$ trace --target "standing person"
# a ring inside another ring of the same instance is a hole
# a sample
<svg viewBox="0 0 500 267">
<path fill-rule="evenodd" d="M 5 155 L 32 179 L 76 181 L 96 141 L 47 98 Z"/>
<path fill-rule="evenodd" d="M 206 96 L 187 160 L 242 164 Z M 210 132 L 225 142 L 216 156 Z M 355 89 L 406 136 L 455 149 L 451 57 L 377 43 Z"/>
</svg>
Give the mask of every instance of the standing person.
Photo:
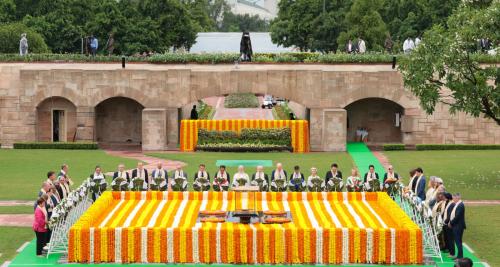
<svg viewBox="0 0 500 267">
<path fill-rule="evenodd" d="M 47 234 L 47 224 L 48 216 L 47 211 L 45 207 L 45 199 L 41 197 L 36 201 L 37 205 L 34 214 L 33 229 L 35 233 L 36 237 L 36 255 L 39 257 L 43 257 L 42 254 L 43 248 L 46 244 Z"/>
<path fill-rule="evenodd" d="M 397 173 L 396 174 L 392 165 L 389 165 L 387 169 L 387 171 L 384 175 L 384 183 L 391 184 L 398 181 L 399 180 L 399 176 Z"/>
<path fill-rule="evenodd" d="M 426 198 L 427 202 L 432 199 L 437 189 L 437 185 L 436 181 L 435 181 L 437 177 L 435 176 L 430 176 L 428 184 L 428 188 L 426 192 Z"/>
<path fill-rule="evenodd" d="M 364 176 L 364 181 L 365 183 L 375 179 L 379 179 L 379 177 L 378 173 L 375 172 L 374 165 L 369 165 L 369 170 Z"/>
<path fill-rule="evenodd" d="M 125 165 L 123 164 L 119 164 L 118 167 L 118 171 L 113 173 L 113 180 L 114 180 L 119 177 L 122 178 L 126 179 L 127 183 L 131 182 L 130 181 L 130 178 L 129 173 L 125 171 Z"/>
<path fill-rule="evenodd" d="M 393 41 L 391 37 L 390 33 L 387 33 L 386 38 L 384 43 L 384 47 L 387 53 L 392 53 L 393 43 Z"/>
<path fill-rule="evenodd" d="M 330 171 L 327 172 L 325 176 L 325 184 L 328 183 L 329 180 L 334 179 L 342 179 L 342 173 L 339 169 L 338 171 L 338 165 L 337 163 L 333 163 L 332 165 L 331 163 L 331 167 Z"/>
<path fill-rule="evenodd" d="M 197 106 L 195 105 L 193 105 L 190 115 L 190 119 L 193 120 L 197 120 L 198 118 Z"/>
<path fill-rule="evenodd" d="M 305 178 L 303 174 L 300 170 L 300 166 L 296 165 L 295 167 L 294 165 L 294 170 L 290 177 L 289 182 L 289 190 L 292 191 L 297 192 L 303 192 L 306 186 Z"/>
<path fill-rule="evenodd" d="M 415 39 L 415 43 L 414 44 L 416 48 L 421 42 L 421 39 L 418 35 Z"/>
<path fill-rule="evenodd" d="M 137 168 L 132 171 L 132 178 L 140 178 L 145 181 L 146 185 L 149 184 L 149 178 L 147 169 L 144 169 L 144 166 L 142 162 L 138 162 L 137 167 Z"/>
<path fill-rule="evenodd" d="M 364 40 L 360 37 L 358 40 L 358 51 L 361 55 L 362 54 L 366 52 L 366 45 Z"/>
<path fill-rule="evenodd" d="M 403 50 L 405 54 L 407 54 L 411 52 L 414 48 L 415 46 L 413 41 L 410 37 L 406 37 L 408 38 L 404 41 L 403 46 Z"/>
<path fill-rule="evenodd" d="M 181 165 L 178 165 L 172 176 L 171 185 L 172 190 L 175 191 L 187 191 L 188 187 L 188 177 L 186 172 L 184 172 Z"/>
<path fill-rule="evenodd" d="M 426 200 L 426 196 L 425 189 L 426 179 L 423 173 L 423 169 L 419 167 L 415 169 L 415 173 L 413 177 L 411 179 L 409 185 L 411 190 L 416 196 L 420 198 L 421 202 Z"/>
<path fill-rule="evenodd" d="M 356 168 L 352 168 L 351 171 L 351 176 L 348 177 L 346 181 L 346 188 L 348 192 L 359 192 L 363 189 L 361 179 L 359 176 L 359 173 L 357 169 Z"/>
<path fill-rule="evenodd" d="M 72 185 L 74 184 L 72 180 L 71 179 L 68 174 L 69 168 L 70 167 L 66 164 L 63 164 L 61 167 L 61 169 L 58 175 L 58 179 L 60 179 L 62 177 L 66 178 L 66 181 L 70 184 L 68 185 Z"/>
<path fill-rule="evenodd" d="M 51 187 L 50 183 L 47 182 L 43 182 L 41 188 L 39 192 L 38 197 L 41 197 L 43 195 L 48 193 L 48 192 Z"/>
<path fill-rule="evenodd" d="M 321 179 L 317 172 L 317 168 L 313 167 L 311 169 L 311 175 L 308 177 L 307 182 L 307 186 L 309 191 L 312 192 L 321 192 L 325 190 L 326 183 Z"/>
<path fill-rule="evenodd" d="M 452 196 L 449 192 L 444 194 L 446 200 L 445 201 L 445 207 L 442 214 L 443 222 L 444 223 L 443 228 L 445 247 L 449 254 L 453 256 L 455 255 L 454 235 L 452 230 L 449 226 L 450 219 L 451 213 L 455 205 L 455 204 L 452 200 Z"/>
<path fill-rule="evenodd" d="M 206 171 L 206 167 L 204 163 L 199 165 L 199 170 L 194 174 L 194 178 L 193 187 L 196 191 L 209 191 L 210 187 L 210 174 Z"/>
<path fill-rule="evenodd" d="M 50 184 L 52 186 L 56 185 L 54 184 L 57 180 L 57 176 L 56 176 L 54 171 L 49 171 L 47 174 L 47 178 L 46 182 Z"/>
<path fill-rule="evenodd" d="M 346 47 L 346 52 L 349 54 L 353 53 L 354 49 L 354 47 L 351 39 L 349 39 L 347 44 Z"/>
<path fill-rule="evenodd" d="M 454 206 L 451 212 L 450 216 L 450 220 L 448 224 L 449 228 L 451 228 L 453 233 L 454 240 L 457 250 L 456 258 L 454 259 L 459 259 L 463 258 L 463 248 L 462 241 L 463 233 L 466 228 L 465 217 L 465 206 L 461 199 L 461 193 L 456 193 L 452 195 L 453 199 Z"/>
<path fill-rule="evenodd" d="M 90 46 L 91 50 L 91 54 L 93 58 L 94 56 L 95 58 L 96 54 L 98 47 L 98 39 L 92 35 L 91 38 Z"/>
<path fill-rule="evenodd" d="M 92 184 L 93 182 L 97 188 L 98 186 L 98 191 L 92 193 L 92 198 L 94 201 L 102 194 L 101 190 L 105 190 L 105 187 L 103 186 L 107 185 L 107 184 L 104 173 L 103 173 L 101 168 L 98 164 L 95 168 L 94 173 L 90 175 L 90 180 L 91 178 Z"/>
<path fill-rule="evenodd" d="M 244 31 L 240 42 L 240 56 L 242 60 L 242 61 L 246 61 L 250 62 L 251 60 L 252 54 L 253 54 L 251 41 L 249 32 L 248 31 Z"/>
<path fill-rule="evenodd" d="M 111 56 L 113 54 L 114 48 L 114 34 L 112 31 L 109 35 L 106 45 L 106 49 L 108 52 L 108 56 Z"/>
<path fill-rule="evenodd" d="M 216 173 L 214 177 L 212 186 L 214 191 L 227 191 L 230 183 L 230 174 L 226 172 L 226 167 L 223 165 L 221 165 Z"/>
<path fill-rule="evenodd" d="M 27 35 L 26 33 L 22 33 L 19 45 L 19 50 L 20 56 L 26 56 L 28 53 L 28 44 Z"/>
</svg>

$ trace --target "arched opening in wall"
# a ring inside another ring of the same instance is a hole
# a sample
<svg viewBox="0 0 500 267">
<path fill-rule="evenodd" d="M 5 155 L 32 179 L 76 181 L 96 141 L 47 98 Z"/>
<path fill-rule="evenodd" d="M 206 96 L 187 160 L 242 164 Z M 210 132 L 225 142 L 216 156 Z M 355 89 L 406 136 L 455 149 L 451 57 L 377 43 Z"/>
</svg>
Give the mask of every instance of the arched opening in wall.
<svg viewBox="0 0 500 267">
<path fill-rule="evenodd" d="M 404 108 L 395 102 L 381 98 L 367 98 L 358 100 L 346 106 L 345 108 L 347 112 L 347 141 L 357 141 L 359 140 L 356 133 L 358 129 L 363 128 L 368 130 L 367 142 L 372 144 L 381 143 L 397 143 L 402 142 L 401 122 L 401 117 L 404 113 Z"/>
<path fill-rule="evenodd" d="M 138 102 L 132 99 L 124 97 L 113 97 L 100 102 L 95 108 L 95 126 L 96 140 L 101 145 L 107 146 L 128 145 L 140 145 L 142 142 L 142 111 L 145 107 Z"/>
<path fill-rule="evenodd" d="M 76 116 L 76 107 L 72 102 L 65 98 L 61 97 L 49 97 L 42 101 L 36 108 L 36 131 L 37 141 L 48 142 L 73 142 L 76 138 L 77 121 Z"/>
</svg>

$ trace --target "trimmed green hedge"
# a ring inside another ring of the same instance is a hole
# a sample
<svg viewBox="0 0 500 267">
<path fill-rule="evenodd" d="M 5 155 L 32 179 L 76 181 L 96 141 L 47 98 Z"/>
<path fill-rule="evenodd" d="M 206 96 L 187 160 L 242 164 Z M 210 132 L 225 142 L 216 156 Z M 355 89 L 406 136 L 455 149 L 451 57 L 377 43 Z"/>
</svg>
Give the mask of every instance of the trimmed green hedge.
<svg viewBox="0 0 500 267">
<path fill-rule="evenodd" d="M 383 146 L 383 150 L 386 151 L 390 151 L 405 150 L 405 144 L 384 144 Z"/>
<path fill-rule="evenodd" d="M 21 143 L 14 143 L 14 149 L 64 149 L 85 150 L 93 150 L 98 149 L 98 144 L 94 142 L 23 142 Z"/>
<path fill-rule="evenodd" d="M 222 143 L 218 144 L 209 144 L 197 145 L 196 148 L 197 151 L 225 152 L 262 152 L 283 151 L 287 151 L 292 152 L 293 148 L 290 146 L 279 145 L 265 144 L 258 144 L 246 143 L 242 144 L 234 143 Z"/>
<path fill-rule="evenodd" d="M 252 59 L 253 62 L 243 64 L 274 63 L 285 63 L 332 64 L 357 63 L 364 64 L 377 64 L 381 63 L 388 64 L 392 62 L 393 55 L 382 53 L 349 54 L 343 53 L 333 53 L 325 54 L 305 52 L 290 52 L 288 53 L 255 53 Z M 127 56 L 127 62 L 143 62 L 159 64 L 233 64 L 238 60 L 240 55 L 237 53 L 209 53 L 201 54 L 179 53 L 167 53 L 154 55 L 150 57 L 139 57 Z M 26 57 L 22 57 L 17 54 L 0 54 L 0 62 L 106 62 L 121 63 L 121 56 L 106 56 L 100 55 L 93 58 L 80 54 L 30 54 Z M 479 54 L 472 54 L 472 59 L 484 63 L 500 63 L 500 55 Z M 394 55 L 399 58 L 405 56 L 402 54 Z"/>
<path fill-rule="evenodd" d="M 226 98 L 225 96 L 224 104 L 224 108 L 255 108 L 259 107 L 259 102 L 257 97 L 252 93 L 237 93 L 233 94 L 229 94 Z"/>
<path fill-rule="evenodd" d="M 500 145 L 496 144 L 485 145 L 477 144 L 417 144 L 416 147 L 417 150 L 498 150 L 500 149 Z"/>
</svg>

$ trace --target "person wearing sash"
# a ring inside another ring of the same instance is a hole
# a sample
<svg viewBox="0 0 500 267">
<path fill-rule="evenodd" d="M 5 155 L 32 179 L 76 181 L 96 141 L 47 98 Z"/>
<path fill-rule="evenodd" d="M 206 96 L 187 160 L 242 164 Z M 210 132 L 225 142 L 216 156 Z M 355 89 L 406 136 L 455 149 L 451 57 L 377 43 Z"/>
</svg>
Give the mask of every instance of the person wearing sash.
<svg viewBox="0 0 500 267">
<path fill-rule="evenodd" d="M 332 165 L 331 163 L 331 167 L 330 171 L 327 172 L 325 176 L 325 184 L 328 183 L 329 180 L 335 178 L 342 179 L 342 173 L 339 169 L 338 171 L 338 167 L 337 163 L 333 163 Z"/>
<path fill-rule="evenodd" d="M 389 165 L 387 169 L 387 171 L 384 175 L 384 181 L 383 179 L 384 184 L 391 184 L 396 182 L 399 180 L 399 176 L 397 172 L 396 174 L 392 165 Z"/>
<path fill-rule="evenodd" d="M 436 191 L 437 187 L 436 186 L 436 181 L 435 183 L 436 176 L 431 176 L 429 177 L 428 188 L 425 195 L 426 195 L 426 198 L 427 202 L 430 200 Z"/>
<path fill-rule="evenodd" d="M 443 250 L 445 247 L 445 238 L 443 230 L 442 215 L 446 206 L 446 203 L 445 192 L 439 192 L 436 196 L 436 204 L 432 207 L 431 212 L 432 223 L 436 230 L 437 230 L 440 249 Z"/>
<path fill-rule="evenodd" d="M 452 195 L 449 193 L 445 193 L 446 203 L 443 214 L 443 231 L 445 238 L 445 245 L 449 254 L 453 256 L 455 255 L 455 251 L 454 236 L 452 230 L 449 226 L 449 225 L 451 213 L 455 205 L 455 204 L 452 200 Z"/>
<path fill-rule="evenodd" d="M 374 165 L 369 165 L 369 170 L 364 176 L 364 182 L 366 183 L 371 181 L 375 179 L 379 179 L 379 177 L 378 173 L 375 172 Z"/>
<path fill-rule="evenodd" d="M 162 168 L 162 163 L 158 161 L 157 166 L 152 172 L 151 175 L 150 185 L 158 186 L 158 190 L 160 188 L 164 188 L 166 185 L 168 189 L 168 172 Z M 161 185 L 157 185 L 156 183 L 156 180 L 160 181 L 159 180 L 162 179 L 166 179 L 159 184 Z"/>
<path fill-rule="evenodd" d="M 184 172 L 181 165 L 178 165 L 175 171 L 174 171 L 171 183 L 171 187 L 173 190 L 174 191 L 186 191 L 188 186 L 187 175 L 188 174 Z"/>
<path fill-rule="evenodd" d="M 426 199 L 425 189 L 426 179 L 423 173 L 423 169 L 419 167 L 415 169 L 415 173 L 413 177 L 411 179 L 409 184 L 410 188 L 410 189 L 421 201 L 425 201 Z"/>
<path fill-rule="evenodd" d="M 132 178 L 140 178 L 144 180 L 147 186 L 148 183 L 149 185 L 149 178 L 147 169 L 144 169 L 144 166 L 142 162 L 138 162 L 137 167 L 137 168 L 132 171 Z"/>
<path fill-rule="evenodd" d="M 54 171 L 49 171 L 47 174 L 47 178 L 46 182 L 50 184 L 52 186 L 56 185 L 54 184 L 57 180 L 57 177 Z"/>
<path fill-rule="evenodd" d="M 94 201 L 101 195 L 102 191 L 106 189 L 106 187 L 107 183 L 105 178 L 106 178 L 100 166 L 99 165 L 95 167 L 94 173 L 90 175 L 91 182 L 95 184 L 94 185 L 97 189 L 92 195 L 92 197 Z"/>
<path fill-rule="evenodd" d="M 73 185 L 73 181 L 71 179 L 68 175 L 68 171 L 69 167 L 67 164 L 63 164 L 61 167 L 61 169 L 58 175 L 58 180 L 62 179 L 60 178 L 62 177 L 66 178 L 66 180 L 69 186 Z"/>
<path fill-rule="evenodd" d="M 45 194 L 47 194 L 51 186 L 48 182 L 43 182 L 40 190 L 38 194 L 38 197 L 40 197 Z"/>
<path fill-rule="evenodd" d="M 238 167 L 238 171 L 234 174 L 233 178 L 232 187 L 244 186 L 249 185 L 250 179 L 248 174 L 244 172 L 244 167 L 243 165 L 239 165 Z"/>
<path fill-rule="evenodd" d="M 59 183 L 60 189 L 57 190 L 61 190 L 62 198 L 63 199 L 67 197 L 71 191 L 67 180 L 64 176 L 60 178 Z"/>
<path fill-rule="evenodd" d="M 282 163 L 277 163 L 276 165 L 276 169 L 272 171 L 271 176 L 271 189 L 273 189 L 273 191 L 286 191 L 287 174 L 285 170 L 283 170 Z M 276 180 L 278 180 L 283 181 L 277 183 Z"/>
<path fill-rule="evenodd" d="M 362 182 L 360 176 L 359 178 L 359 173 L 357 169 L 358 168 L 352 168 L 351 171 L 351 176 L 348 177 L 346 181 L 346 188 L 348 192 L 358 192 L 362 191 Z"/>
<path fill-rule="evenodd" d="M 300 172 L 300 168 L 297 164 L 295 167 L 294 165 L 294 170 L 290 177 L 289 182 L 289 187 L 291 191 L 300 192 L 304 191 L 306 187 L 306 183 L 304 175 Z"/>
<path fill-rule="evenodd" d="M 45 199 L 41 197 L 36 201 L 36 206 L 34 214 L 33 229 L 35 233 L 36 237 L 36 255 L 39 257 L 43 257 L 42 252 L 43 248 L 46 244 L 46 240 L 48 227 L 47 228 L 48 217 L 47 212 L 45 206 Z"/>
<path fill-rule="evenodd" d="M 435 182 L 434 188 L 435 188 L 431 195 L 428 191 L 426 194 L 426 202 L 430 209 L 431 208 L 432 209 L 436 204 L 438 202 L 437 195 L 441 192 L 445 192 L 445 188 L 443 184 L 443 180 L 439 177 L 431 176 L 434 177 L 434 184 Z"/>
<path fill-rule="evenodd" d="M 313 167 L 311 169 L 311 175 L 308 177 L 307 182 L 307 186 L 310 192 L 320 192 L 324 191 L 326 183 L 324 182 L 326 181 L 322 181 L 321 177 L 319 176 L 317 172 L 317 168 Z"/>
<path fill-rule="evenodd" d="M 113 176 L 113 180 L 114 180 L 119 177 L 125 179 L 126 179 L 127 182 L 130 182 L 130 178 L 129 173 L 125 171 L 125 165 L 123 164 L 119 164 L 118 167 L 118 171 L 114 172 Z"/>
<path fill-rule="evenodd" d="M 259 165 L 259 166 L 256 167 L 256 171 L 252 176 L 252 185 L 258 185 L 261 191 L 267 191 L 268 187 L 269 179 L 268 175 L 264 172 L 264 167 Z"/>
<path fill-rule="evenodd" d="M 456 258 L 454 259 L 459 259 L 463 258 L 463 250 L 462 239 L 465 228 L 466 230 L 465 215 L 465 206 L 461 198 L 461 194 L 456 192 L 453 196 L 453 203 L 455 204 L 451 212 L 448 224 L 449 228 L 452 230 L 455 244 L 457 249 Z M 454 256 L 451 253 L 450 256 Z"/>
<path fill-rule="evenodd" d="M 212 186 L 214 191 L 226 191 L 229 186 L 230 182 L 230 174 L 226 172 L 226 167 L 223 165 L 221 165 L 216 173 Z"/>
<path fill-rule="evenodd" d="M 206 167 L 203 163 L 199 165 L 199 170 L 195 173 L 194 178 L 193 188 L 196 188 L 200 189 L 196 191 L 208 191 L 210 188 L 210 176 L 208 172 L 206 171 Z M 207 180 L 205 181 L 199 181 L 201 180 Z"/>
</svg>

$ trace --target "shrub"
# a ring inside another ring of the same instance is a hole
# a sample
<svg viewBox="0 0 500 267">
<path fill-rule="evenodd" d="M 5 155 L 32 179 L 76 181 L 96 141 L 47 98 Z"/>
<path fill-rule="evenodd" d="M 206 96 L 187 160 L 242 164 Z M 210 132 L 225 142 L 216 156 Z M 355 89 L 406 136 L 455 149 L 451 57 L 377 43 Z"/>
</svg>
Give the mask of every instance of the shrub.
<svg viewBox="0 0 500 267">
<path fill-rule="evenodd" d="M 85 150 L 94 150 L 99 148 L 96 142 L 23 142 L 21 143 L 14 143 L 14 149 L 64 149 Z"/>
<path fill-rule="evenodd" d="M 383 150 L 386 151 L 390 151 L 405 150 L 405 144 L 384 144 L 383 146 Z"/>
<path fill-rule="evenodd" d="M 38 33 L 21 23 L 14 23 L 10 24 L 0 25 L 0 53 L 10 53 L 19 54 L 19 43 L 22 33 L 26 33 L 28 41 L 28 53 L 45 53 L 49 52 L 48 46 L 46 44 L 42 36 Z"/>
<path fill-rule="evenodd" d="M 291 128 L 279 128 L 263 129 L 245 128 L 241 130 L 240 139 L 245 143 L 255 143 L 255 142 L 263 144 L 268 144 L 291 145 Z"/>
<path fill-rule="evenodd" d="M 236 94 L 231 94 L 226 97 L 225 96 L 224 106 L 227 108 L 255 108 L 259 107 L 259 103 L 258 99 L 254 94 L 250 93 L 234 93 Z"/>
<path fill-rule="evenodd" d="M 243 144 L 235 143 L 215 143 L 213 144 L 207 144 L 197 145 L 195 149 L 198 151 L 224 152 L 263 152 L 282 151 L 286 151 L 293 152 L 293 147 L 284 145 L 262 144 L 248 143 Z"/>
<path fill-rule="evenodd" d="M 500 149 L 500 145 L 498 144 L 491 144 L 487 145 L 479 144 L 417 144 L 416 147 L 417 150 L 498 150 Z"/>
<path fill-rule="evenodd" d="M 197 108 L 198 114 L 198 119 L 203 120 L 212 119 L 213 116 L 215 112 L 215 109 L 211 106 L 205 103 L 204 101 L 200 100 L 199 99 Z"/>
<path fill-rule="evenodd" d="M 204 129 L 198 129 L 198 144 L 219 143 L 223 143 L 236 142 L 234 141 L 238 139 L 238 136 L 236 132 L 230 131 L 211 131 Z"/>
</svg>

